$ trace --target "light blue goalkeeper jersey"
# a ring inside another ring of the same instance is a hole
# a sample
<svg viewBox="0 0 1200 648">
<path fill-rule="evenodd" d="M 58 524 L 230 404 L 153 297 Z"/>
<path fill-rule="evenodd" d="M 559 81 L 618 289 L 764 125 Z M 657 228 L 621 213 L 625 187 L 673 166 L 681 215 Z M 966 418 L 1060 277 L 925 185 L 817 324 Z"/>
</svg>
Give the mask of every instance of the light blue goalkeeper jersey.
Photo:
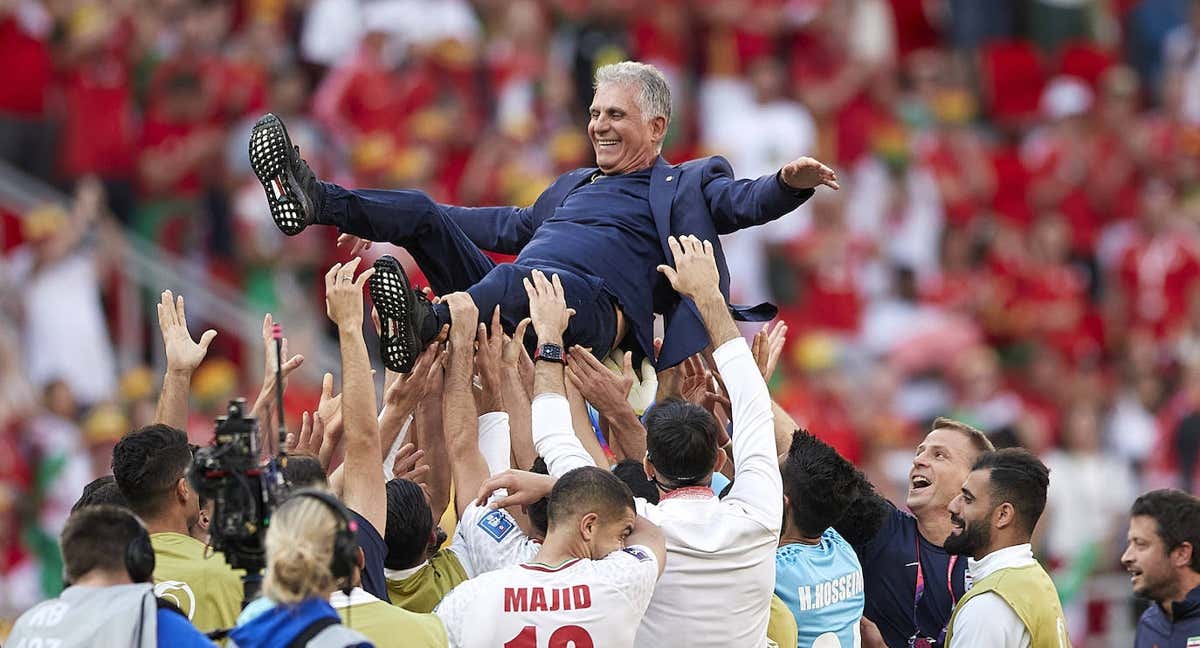
<svg viewBox="0 0 1200 648">
<path fill-rule="evenodd" d="M 810 545 L 797 543 L 785 545 L 777 549 L 775 593 L 782 599 L 795 617 L 798 628 L 798 648 L 859 648 L 861 643 L 859 625 L 865 602 L 861 565 L 852 547 L 831 527 L 822 535 L 820 544 Z"/>
</svg>

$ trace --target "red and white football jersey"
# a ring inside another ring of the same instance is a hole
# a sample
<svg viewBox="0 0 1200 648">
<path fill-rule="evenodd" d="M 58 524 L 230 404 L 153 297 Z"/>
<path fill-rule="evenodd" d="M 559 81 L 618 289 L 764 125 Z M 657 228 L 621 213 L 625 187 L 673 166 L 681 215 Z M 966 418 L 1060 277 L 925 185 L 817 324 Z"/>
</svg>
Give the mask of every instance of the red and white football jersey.
<svg viewBox="0 0 1200 648">
<path fill-rule="evenodd" d="M 629 648 L 651 598 L 659 572 L 657 560 L 649 548 L 633 546 L 612 553 L 600 560 L 575 559 L 556 567 L 527 563 L 486 573 L 460 584 L 446 596 L 435 611 L 445 624 L 451 648 Z"/>
</svg>

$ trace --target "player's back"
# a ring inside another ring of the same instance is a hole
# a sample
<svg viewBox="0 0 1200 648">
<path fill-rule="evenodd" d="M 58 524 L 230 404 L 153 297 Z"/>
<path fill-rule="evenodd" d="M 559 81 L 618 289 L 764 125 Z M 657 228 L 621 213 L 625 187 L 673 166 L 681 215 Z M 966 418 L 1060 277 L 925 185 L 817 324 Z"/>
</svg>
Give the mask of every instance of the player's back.
<svg viewBox="0 0 1200 648">
<path fill-rule="evenodd" d="M 179 533 L 163 532 L 150 535 L 156 559 L 156 564 L 153 576 L 155 583 L 155 594 L 175 604 L 201 632 L 233 627 L 236 622 L 244 595 L 241 579 L 243 572 L 230 568 L 222 554 L 209 550 L 204 543 Z"/>
<path fill-rule="evenodd" d="M 832 527 L 823 533 L 819 543 L 814 545 L 794 543 L 781 546 L 776 552 L 776 594 L 787 606 L 796 619 L 798 630 L 798 645 L 806 647 L 818 644 L 819 639 L 834 645 L 831 640 L 835 636 L 840 646 L 856 646 L 860 644 L 859 625 L 864 609 L 864 592 L 863 573 L 854 549 Z"/>
<path fill-rule="evenodd" d="M 452 648 L 537 648 L 545 646 L 563 646 L 620 648 L 632 646 L 639 623 L 651 596 L 658 576 L 657 561 L 649 549 L 636 546 L 614 552 L 601 560 L 573 559 L 557 566 L 528 563 L 486 573 L 461 584 L 446 597 L 436 611 L 445 624 Z"/>
<path fill-rule="evenodd" d="M 719 500 L 706 489 L 679 489 L 655 506 L 643 504 L 641 513 L 661 528 L 666 539 L 667 559 L 665 569 L 638 634 L 638 647 L 676 645 L 699 646 L 723 646 L 734 645 L 758 648 L 766 644 L 766 631 L 775 576 L 774 554 L 779 532 L 754 513 L 738 505 Z"/>
</svg>

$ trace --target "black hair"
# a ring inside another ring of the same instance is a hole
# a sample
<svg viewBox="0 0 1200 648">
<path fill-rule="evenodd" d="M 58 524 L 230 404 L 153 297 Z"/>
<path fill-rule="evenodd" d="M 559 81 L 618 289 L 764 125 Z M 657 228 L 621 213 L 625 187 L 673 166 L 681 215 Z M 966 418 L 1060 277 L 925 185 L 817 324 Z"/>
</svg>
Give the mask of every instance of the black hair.
<svg viewBox="0 0 1200 648">
<path fill-rule="evenodd" d="M 672 398 L 657 403 L 646 413 L 644 422 L 647 433 L 647 455 L 656 472 L 656 479 L 665 489 L 709 483 L 715 464 L 718 450 L 719 428 L 716 419 L 707 411 L 698 405 L 679 399 Z"/>
<path fill-rule="evenodd" d="M 1185 542 L 1192 546 L 1192 556 L 1189 565 L 1193 571 L 1200 572 L 1200 498 L 1176 489 L 1158 489 L 1136 498 L 1131 510 L 1130 516 L 1146 516 L 1155 520 L 1158 534 L 1163 542 L 1168 553 Z"/>
<path fill-rule="evenodd" d="M 183 431 L 164 424 L 153 424 L 132 431 L 124 436 L 113 448 L 111 468 L 118 487 L 127 500 L 131 509 L 140 516 L 150 518 L 160 513 L 164 503 L 168 501 L 172 488 L 179 479 L 186 477 L 192 458 L 186 435 Z"/>
<path fill-rule="evenodd" d="M 1025 531 L 1031 535 L 1045 507 L 1049 480 L 1049 469 L 1036 456 L 1021 448 L 1007 448 L 982 454 L 973 466 L 972 470 L 989 470 L 990 495 L 994 507 L 1004 502 L 1011 503 Z"/>
<path fill-rule="evenodd" d="M 71 509 L 72 514 L 85 507 L 100 505 L 109 505 L 126 509 L 130 508 L 128 502 L 117 485 L 112 475 L 105 475 L 94 480 L 85 486 L 80 497 L 73 505 Z"/>
<path fill-rule="evenodd" d="M 549 497 L 547 496 L 525 507 L 526 514 L 529 519 L 532 526 L 544 537 L 548 532 L 548 511 Z M 549 474 L 547 465 L 543 457 L 538 456 L 530 468 L 530 472 L 545 475 Z"/>
<path fill-rule="evenodd" d="M 633 495 L 628 486 L 609 471 L 593 466 L 584 466 L 569 471 L 557 480 L 549 496 L 548 514 L 551 527 L 561 523 L 571 523 L 571 518 L 591 512 L 595 512 L 605 517 L 620 515 L 627 511 L 636 510 Z"/>
<path fill-rule="evenodd" d="M 660 497 L 659 491 L 652 481 L 647 478 L 643 464 L 639 461 L 632 459 L 624 459 L 612 468 L 612 472 L 629 487 L 635 497 L 640 497 L 653 504 L 659 503 Z"/>
<path fill-rule="evenodd" d="M 795 430 L 791 445 L 781 469 L 784 492 L 788 498 L 792 524 L 806 537 L 818 537 L 830 527 L 838 523 L 863 490 L 865 479 L 860 472 L 833 448 L 805 430 Z"/>
<path fill-rule="evenodd" d="M 426 559 L 428 547 L 434 523 L 430 506 L 423 491 L 418 484 L 406 479 L 394 478 L 386 483 L 387 516 L 384 537 L 388 552 L 383 563 L 387 569 L 406 569 L 416 566 Z"/>
<path fill-rule="evenodd" d="M 291 488 L 327 487 L 327 476 L 318 458 L 310 455 L 289 455 L 283 470 L 284 476 Z"/>
<path fill-rule="evenodd" d="M 74 582 L 91 571 L 98 569 L 115 572 L 126 572 L 128 568 L 126 562 L 127 550 L 131 543 L 146 532 L 139 521 L 130 510 L 108 505 L 85 506 L 69 517 L 60 537 L 61 549 L 64 562 L 64 575 L 67 582 Z"/>
</svg>

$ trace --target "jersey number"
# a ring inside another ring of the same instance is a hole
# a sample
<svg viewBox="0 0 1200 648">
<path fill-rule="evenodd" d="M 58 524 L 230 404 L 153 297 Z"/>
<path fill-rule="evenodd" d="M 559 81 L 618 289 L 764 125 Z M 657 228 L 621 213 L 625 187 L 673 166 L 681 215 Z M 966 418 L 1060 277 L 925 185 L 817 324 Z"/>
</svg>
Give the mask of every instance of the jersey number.
<svg viewBox="0 0 1200 648">
<path fill-rule="evenodd" d="M 587 631 L 580 626 L 568 625 L 557 628 L 550 636 L 548 648 L 595 648 L 592 639 Z M 533 626 L 525 626 L 517 636 L 504 644 L 504 648 L 537 648 L 537 628 Z"/>
</svg>

